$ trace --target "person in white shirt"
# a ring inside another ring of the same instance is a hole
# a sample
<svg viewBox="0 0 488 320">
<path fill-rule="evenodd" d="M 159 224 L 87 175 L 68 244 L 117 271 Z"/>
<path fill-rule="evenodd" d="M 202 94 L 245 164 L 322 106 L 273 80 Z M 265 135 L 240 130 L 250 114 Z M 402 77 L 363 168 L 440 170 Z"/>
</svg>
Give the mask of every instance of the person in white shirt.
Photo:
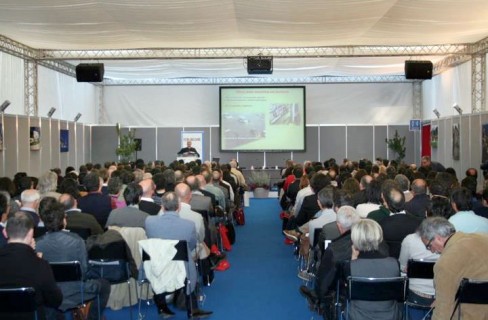
<svg viewBox="0 0 488 320">
<path fill-rule="evenodd" d="M 334 196 L 335 188 L 332 186 L 328 186 L 320 190 L 318 194 L 317 193 L 318 198 L 317 202 L 321 210 L 316 214 L 316 218 L 310 220 L 308 224 L 309 236 L 310 244 L 314 244 L 314 233 L 315 229 L 322 229 L 323 226 L 328 223 L 335 222 L 336 220 L 336 214 L 334 210 Z"/>
<path fill-rule="evenodd" d="M 466 188 L 462 187 L 456 189 L 452 192 L 450 197 L 451 205 L 455 213 L 449 218 L 449 222 L 453 224 L 456 230 L 466 233 L 488 233 L 488 219 L 477 215 L 472 211 L 471 192 Z"/>
</svg>

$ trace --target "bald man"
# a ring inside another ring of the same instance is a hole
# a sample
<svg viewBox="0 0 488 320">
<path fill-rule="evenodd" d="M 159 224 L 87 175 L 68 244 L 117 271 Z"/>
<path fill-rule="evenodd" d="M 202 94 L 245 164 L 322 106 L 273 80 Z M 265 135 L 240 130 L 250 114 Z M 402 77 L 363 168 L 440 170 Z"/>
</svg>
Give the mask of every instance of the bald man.
<svg viewBox="0 0 488 320">
<path fill-rule="evenodd" d="M 143 211 L 151 215 L 157 215 L 161 210 L 161 206 L 155 203 L 152 197 L 155 192 L 156 186 L 153 180 L 149 178 L 150 179 L 144 179 L 138 183 L 142 189 L 142 195 L 139 202 L 138 207 L 139 205 L 139 210 Z"/>
<path fill-rule="evenodd" d="M 409 213 L 423 219 L 426 217 L 427 208 L 431 205 L 431 200 L 427 193 L 427 185 L 425 179 L 417 179 L 412 182 L 411 191 L 414 197 L 409 201 L 405 203 L 405 210 Z"/>
<path fill-rule="evenodd" d="M 180 201 L 180 207 L 179 216 L 186 220 L 192 221 L 195 225 L 197 237 L 197 243 L 203 243 L 205 236 L 205 230 L 204 221 L 202 215 L 192 210 L 190 205 L 192 194 L 189 186 L 185 183 L 178 183 L 175 188 L 175 192 L 178 197 Z"/>
</svg>

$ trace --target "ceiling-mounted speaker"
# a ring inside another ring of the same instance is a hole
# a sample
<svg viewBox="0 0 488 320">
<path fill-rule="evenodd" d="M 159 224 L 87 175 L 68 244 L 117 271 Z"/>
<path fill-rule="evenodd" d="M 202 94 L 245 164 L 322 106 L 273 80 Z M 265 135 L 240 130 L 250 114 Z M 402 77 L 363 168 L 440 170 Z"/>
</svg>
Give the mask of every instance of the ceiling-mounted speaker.
<svg viewBox="0 0 488 320">
<path fill-rule="evenodd" d="M 430 61 L 422 61 L 407 60 L 405 63 L 405 75 L 406 79 L 419 80 L 424 80 L 432 78 L 433 67 L 433 63 Z"/>
<path fill-rule="evenodd" d="M 271 56 L 248 56 L 247 59 L 247 64 L 248 74 L 272 74 L 273 70 L 273 57 Z"/>
<path fill-rule="evenodd" d="M 77 82 L 103 82 L 104 70 L 104 63 L 95 63 L 87 64 L 89 63 L 84 63 L 76 66 L 76 74 Z"/>
</svg>

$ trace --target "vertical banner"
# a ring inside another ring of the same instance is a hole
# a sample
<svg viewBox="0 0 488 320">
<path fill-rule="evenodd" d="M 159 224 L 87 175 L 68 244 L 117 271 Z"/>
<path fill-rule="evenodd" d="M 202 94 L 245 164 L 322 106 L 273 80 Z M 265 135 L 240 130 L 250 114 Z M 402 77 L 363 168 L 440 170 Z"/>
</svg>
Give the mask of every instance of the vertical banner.
<svg viewBox="0 0 488 320">
<path fill-rule="evenodd" d="M 68 152 L 69 150 L 69 130 L 65 129 L 61 129 L 60 132 L 60 152 Z"/>
<path fill-rule="evenodd" d="M 431 125 L 429 124 L 424 124 L 422 127 L 422 151 L 421 156 L 431 156 Z"/>
<path fill-rule="evenodd" d="M 183 148 L 187 147 L 187 142 L 191 140 L 192 146 L 192 147 L 196 149 L 200 156 L 201 161 L 202 160 L 204 159 L 203 136 L 203 131 L 182 131 L 181 134 L 181 148 Z"/>
<path fill-rule="evenodd" d="M 30 150 L 31 150 L 35 151 L 40 150 L 40 135 L 41 137 L 40 127 L 31 126 L 30 129 L 30 136 L 29 140 L 30 146 Z"/>
</svg>

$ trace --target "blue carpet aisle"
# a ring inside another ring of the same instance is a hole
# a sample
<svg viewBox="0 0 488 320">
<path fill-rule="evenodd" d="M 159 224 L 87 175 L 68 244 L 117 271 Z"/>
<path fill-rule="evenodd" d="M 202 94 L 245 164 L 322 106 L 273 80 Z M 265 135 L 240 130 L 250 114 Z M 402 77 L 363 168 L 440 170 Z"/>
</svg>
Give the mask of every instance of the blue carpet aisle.
<svg viewBox="0 0 488 320">
<path fill-rule="evenodd" d="M 209 287 L 203 287 L 206 298 L 203 309 L 215 312 L 210 319 L 218 320 L 265 319 L 295 320 L 310 319 L 311 315 L 304 298 L 300 296 L 298 289 L 301 284 L 301 280 L 297 278 L 297 263 L 292 255 L 293 251 L 292 247 L 284 244 L 281 232 L 281 222 L 278 217 L 280 209 L 277 199 L 250 199 L 250 207 L 245 207 L 246 219 L 246 226 L 236 226 L 236 242 L 231 251 L 227 253 L 231 267 L 225 272 L 216 272 L 214 283 Z M 129 319 L 129 308 L 118 311 L 106 311 L 106 320 L 117 319 Z M 155 308 L 152 304 L 147 310 L 145 319 L 152 320 L 159 319 Z M 170 306 L 177 313 L 173 320 L 186 319 L 185 311 L 179 311 Z M 137 307 L 133 307 L 134 319 L 137 319 Z"/>
</svg>

